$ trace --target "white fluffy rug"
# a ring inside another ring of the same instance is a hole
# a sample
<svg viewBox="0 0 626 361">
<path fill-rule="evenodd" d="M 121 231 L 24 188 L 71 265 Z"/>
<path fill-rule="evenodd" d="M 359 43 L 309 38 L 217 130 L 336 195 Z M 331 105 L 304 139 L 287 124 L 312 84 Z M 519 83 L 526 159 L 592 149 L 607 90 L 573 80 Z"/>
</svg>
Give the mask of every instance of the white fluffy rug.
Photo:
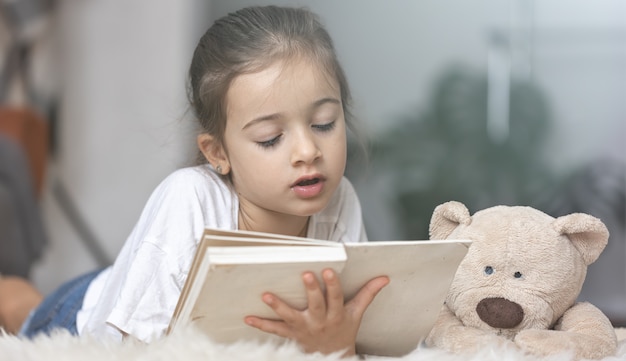
<svg viewBox="0 0 626 361">
<path fill-rule="evenodd" d="M 148 345 L 131 342 L 120 344 L 105 342 L 85 337 L 73 337 L 66 333 L 58 333 L 48 337 L 42 337 L 29 341 L 6 335 L 0 335 L 0 360 L 21 361 L 49 360 L 80 361 L 120 360 L 127 361 L 167 361 L 178 360 L 193 361 L 197 360 L 208 361 L 232 361 L 236 360 L 275 361 L 322 360 L 327 361 L 340 360 L 339 355 L 302 354 L 293 344 L 278 346 L 267 344 L 242 343 L 228 346 L 216 345 L 192 329 L 180 333 L 171 335 Z M 513 349 L 485 349 L 475 354 L 451 355 L 435 349 L 418 348 L 410 354 L 400 358 L 372 357 L 376 361 L 388 360 L 421 361 L 535 361 L 539 359 L 525 354 Z M 626 332 L 620 330 L 617 335 L 621 339 L 616 357 L 606 357 L 603 361 L 626 360 Z M 561 361 L 570 360 L 568 354 L 541 359 L 549 361 Z"/>
</svg>

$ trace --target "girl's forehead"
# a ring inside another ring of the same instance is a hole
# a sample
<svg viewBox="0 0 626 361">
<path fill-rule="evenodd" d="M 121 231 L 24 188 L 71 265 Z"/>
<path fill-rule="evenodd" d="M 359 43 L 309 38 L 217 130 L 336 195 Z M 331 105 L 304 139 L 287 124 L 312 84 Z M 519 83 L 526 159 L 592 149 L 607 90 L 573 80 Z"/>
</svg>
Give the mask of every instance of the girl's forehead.
<svg viewBox="0 0 626 361">
<path fill-rule="evenodd" d="M 269 86 L 278 85 L 282 82 L 295 82 L 297 84 L 299 80 L 306 76 L 312 76 L 320 82 L 327 82 L 330 87 L 339 87 L 335 74 L 317 61 L 301 56 L 291 57 L 285 59 L 280 59 L 269 64 L 255 71 L 238 75 L 233 80 L 230 89 L 237 83 L 262 84 Z"/>
<path fill-rule="evenodd" d="M 304 97 L 331 96 L 340 97 L 340 87 L 334 76 L 329 75 L 327 70 L 315 62 L 304 58 L 298 58 L 287 61 L 277 61 L 258 71 L 239 75 L 233 79 L 227 93 L 227 109 L 242 103 L 248 103 L 265 98 L 269 99 L 275 94 L 286 97 L 292 96 L 294 91 Z"/>
<path fill-rule="evenodd" d="M 226 127 L 233 129 L 246 129 L 251 122 L 260 119 L 281 119 L 301 118 L 309 116 L 318 103 L 335 100 L 336 105 L 342 103 L 340 88 L 336 80 L 328 76 L 324 70 L 313 62 L 305 60 L 298 61 L 277 62 L 257 72 L 240 75 L 234 79 L 229 88 L 226 97 Z"/>
</svg>

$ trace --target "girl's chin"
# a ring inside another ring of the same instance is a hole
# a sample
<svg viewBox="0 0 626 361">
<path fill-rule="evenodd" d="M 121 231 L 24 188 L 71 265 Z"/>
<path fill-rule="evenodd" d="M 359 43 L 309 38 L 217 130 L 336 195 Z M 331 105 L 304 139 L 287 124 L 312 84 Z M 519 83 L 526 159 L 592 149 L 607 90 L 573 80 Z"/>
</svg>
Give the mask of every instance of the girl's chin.
<svg viewBox="0 0 626 361">
<path fill-rule="evenodd" d="M 297 209 L 293 209 L 290 211 L 288 211 L 288 213 L 294 216 L 301 217 L 308 217 L 313 216 L 313 215 L 318 213 L 325 208 L 328 203 L 329 202 L 314 202 L 317 204 L 311 204 L 311 202 L 305 206 Z"/>
</svg>

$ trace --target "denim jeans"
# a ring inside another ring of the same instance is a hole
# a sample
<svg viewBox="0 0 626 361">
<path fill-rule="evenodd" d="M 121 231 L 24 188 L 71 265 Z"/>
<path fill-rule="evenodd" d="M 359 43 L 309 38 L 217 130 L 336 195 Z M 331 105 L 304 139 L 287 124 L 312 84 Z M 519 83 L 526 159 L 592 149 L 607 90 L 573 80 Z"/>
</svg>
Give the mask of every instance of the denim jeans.
<svg viewBox="0 0 626 361">
<path fill-rule="evenodd" d="M 76 318 L 77 313 L 82 307 L 83 300 L 88 287 L 91 282 L 102 270 L 97 270 L 77 277 L 65 283 L 44 299 L 40 305 L 33 311 L 23 325 L 20 331 L 20 335 L 31 339 L 39 333 L 48 334 L 54 330 L 59 328 L 68 330 L 73 335 L 77 335 Z"/>
</svg>

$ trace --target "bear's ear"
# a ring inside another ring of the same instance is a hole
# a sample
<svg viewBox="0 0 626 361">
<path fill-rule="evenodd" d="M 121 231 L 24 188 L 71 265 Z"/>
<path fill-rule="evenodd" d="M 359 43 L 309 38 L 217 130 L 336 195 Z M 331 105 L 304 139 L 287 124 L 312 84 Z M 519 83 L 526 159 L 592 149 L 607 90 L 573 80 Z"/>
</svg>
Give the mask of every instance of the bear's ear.
<svg viewBox="0 0 626 361">
<path fill-rule="evenodd" d="M 468 210 L 464 204 L 456 201 L 449 201 L 436 207 L 431 218 L 429 229 L 430 239 L 446 239 L 454 230 L 459 224 L 469 225 L 471 222 L 471 218 Z"/>
<path fill-rule="evenodd" d="M 575 213 L 560 217 L 554 220 L 553 227 L 557 232 L 568 237 L 572 243 L 580 253 L 587 265 L 595 262 L 604 249 L 608 241 L 609 235 L 609 231 L 601 220 L 590 215 L 581 213 Z"/>
</svg>

